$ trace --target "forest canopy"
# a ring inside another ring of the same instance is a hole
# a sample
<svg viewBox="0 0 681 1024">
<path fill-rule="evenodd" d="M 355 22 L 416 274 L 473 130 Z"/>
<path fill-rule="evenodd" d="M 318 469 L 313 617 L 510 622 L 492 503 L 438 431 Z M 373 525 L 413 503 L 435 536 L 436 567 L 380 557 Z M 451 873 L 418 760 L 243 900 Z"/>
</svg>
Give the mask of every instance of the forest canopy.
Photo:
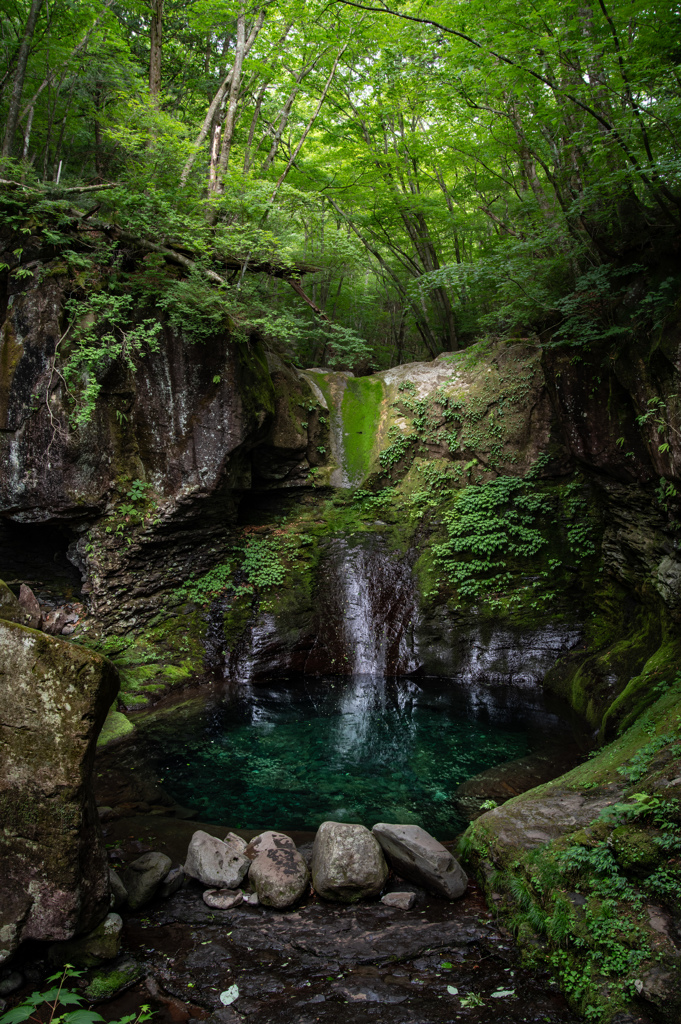
<svg viewBox="0 0 681 1024">
<path fill-rule="evenodd" d="M 363 372 L 468 346 L 482 337 L 538 337 L 544 345 L 615 349 L 632 341 L 653 346 L 678 304 L 681 206 L 681 11 L 671 0 L 535 0 L 442 0 L 266 0 L 229 4 L 216 0 L 5 0 L 0 18 L 1 216 L 16 237 L 39 232 L 74 280 L 72 308 L 83 318 L 83 301 L 95 294 L 102 318 L 144 308 L 144 316 L 129 334 L 132 345 L 153 343 L 148 310 L 153 305 L 193 342 L 228 328 L 237 341 L 256 329 L 302 365 L 328 364 Z M 0 268 L 18 281 L 34 273 L 31 250 L 18 242 Z"/>
</svg>

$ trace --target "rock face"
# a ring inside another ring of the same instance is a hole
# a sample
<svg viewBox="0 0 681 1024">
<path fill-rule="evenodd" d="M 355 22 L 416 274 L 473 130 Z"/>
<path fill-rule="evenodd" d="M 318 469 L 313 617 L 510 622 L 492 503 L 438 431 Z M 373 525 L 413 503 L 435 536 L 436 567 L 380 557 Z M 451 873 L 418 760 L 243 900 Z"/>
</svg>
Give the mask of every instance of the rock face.
<svg viewBox="0 0 681 1024">
<path fill-rule="evenodd" d="M 0 619 L 0 731 L 2 755 L 0 775 L 0 961 L 7 958 L 23 939 L 64 940 L 97 924 L 109 910 L 108 866 L 90 783 L 97 736 L 118 688 L 117 672 L 107 660 L 80 647 Z"/>
<path fill-rule="evenodd" d="M 242 883 L 248 872 L 251 864 L 249 858 L 245 856 L 246 842 L 230 832 L 224 842 L 198 829 L 193 836 L 188 848 L 184 869 L 186 874 L 211 887 L 234 889 Z"/>
<path fill-rule="evenodd" d="M 252 337 L 248 346 L 234 345 L 228 331 L 217 335 L 206 345 L 190 344 L 179 332 L 160 324 L 159 349 L 142 357 L 135 373 L 114 361 L 99 381 L 102 390 L 92 417 L 86 425 L 75 430 L 70 422 L 61 378 L 53 372 L 55 346 L 61 334 L 60 319 L 64 304 L 65 278 L 52 276 L 41 282 L 8 286 L 5 322 L 0 325 L 0 513 L 21 524 L 60 524 L 70 536 L 69 557 L 82 573 L 90 611 L 105 625 L 115 622 L 132 626 L 158 612 L 158 593 L 176 588 L 178 580 L 211 569 L 217 545 L 225 542 L 235 521 L 239 494 L 252 486 L 287 486 L 304 484 L 310 469 L 324 462 L 326 428 L 317 408 L 304 428 L 296 406 L 317 406 L 311 384 L 275 357 L 268 361 L 259 339 Z M 143 514 L 123 519 L 127 542 L 123 546 L 106 520 L 124 500 L 133 479 L 147 484 L 154 499 L 138 505 Z M 44 399 L 49 390 L 50 412 Z"/>
<path fill-rule="evenodd" d="M 260 903 L 280 909 L 293 905 L 306 892 L 309 881 L 309 874 L 307 865 L 290 838 L 278 832 L 268 831 L 251 841 L 245 851 L 247 856 L 252 859 L 249 875 L 249 880 L 255 888 Z"/>
<path fill-rule="evenodd" d="M 148 852 L 129 864 L 124 876 L 123 880 L 128 896 L 128 903 L 132 909 L 136 909 L 150 901 L 155 894 L 171 867 L 171 861 L 169 857 L 159 852 Z"/>
<path fill-rule="evenodd" d="M 385 884 L 388 876 L 388 868 L 379 843 L 367 828 L 358 824 L 350 824 L 328 821 L 321 825 L 315 837 L 312 860 L 312 876 L 314 889 L 322 898 L 338 902 L 351 903 L 363 898 L 378 895 Z"/>
<path fill-rule="evenodd" d="M 399 875 L 424 887 L 430 891 L 450 899 L 456 899 L 464 893 L 468 883 L 467 875 L 449 851 L 423 829 L 415 825 L 397 825 L 385 823 L 377 823 L 372 830 L 391 865 Z"/>
<path fill-rule="evenodd" d="M 118 874 L 114 869 L 109 869 L 109 879 L 112 902 L 112 909 L 118 909 L 126 904 L 128 898 L 128 893 L 122 880 Z"/>
</svg>

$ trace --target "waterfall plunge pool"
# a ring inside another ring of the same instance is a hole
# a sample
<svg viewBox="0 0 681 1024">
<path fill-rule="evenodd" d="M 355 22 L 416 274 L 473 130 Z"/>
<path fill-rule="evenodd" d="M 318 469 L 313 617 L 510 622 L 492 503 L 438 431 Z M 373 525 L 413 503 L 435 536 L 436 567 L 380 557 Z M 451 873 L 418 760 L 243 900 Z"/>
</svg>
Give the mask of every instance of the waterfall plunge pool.
<svg viewBox="0 0 681 1024">
<path fill-rule="evenodd" d="M 503 800 L 565 771 L 580 760 L 586 743 L 563 706 L 549 704 L 540 688 L 464 684 L 448 679 L 388 679 L 363 675 L 343 678 L 293 678 L 268 685 L 236 685 L 218 698 L 185 703 L 139 721 L 139 739 L 165 790 L 179 803 L 197 810 L 199 820 L 241 829 L 315 830 L 323 820 L 358 822 L 370 827 L 380 820 L 418 824 L 444 841 L 460 833 L 485 799 Z"/>
</svg>

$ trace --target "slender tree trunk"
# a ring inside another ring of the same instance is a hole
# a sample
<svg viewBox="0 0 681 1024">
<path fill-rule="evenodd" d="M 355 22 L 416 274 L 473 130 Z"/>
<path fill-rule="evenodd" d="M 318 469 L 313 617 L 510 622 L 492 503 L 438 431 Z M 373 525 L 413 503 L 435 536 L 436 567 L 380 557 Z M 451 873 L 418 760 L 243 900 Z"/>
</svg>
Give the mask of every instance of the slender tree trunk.
<svg viewBox="0 0 681 1024">
<path fill-rule="evenodd" d="M 163 25 L 163 8 L 164 0 L 151 0 L 152 13 L 150 31 L 150 52 L 149 85 L 150 94 L 154 103 L 158 105 L 161 85 L 162 47 Z"/>
<path fill-rule="evenodd" d="M 185 184 L 196 158 L 198 150 L 214 124 L 214 120 L 221 104 L 232 81 L 233 67 L 224 78 L 210 104 L 201 129 L 194 143 L 194 151 L 187 160 L 181 175 L 181 184 Z M 244 57 L 247 56 L 264 22 L 265 16 L 264 11 L 260 11 L 257 20 L 252 29 L 246 42 Z M 287 32 L 291 29 L 289 25 Z"/>
<path fill-rule="evenodd" d="M 297 84 L 287 99 L 281 114 L 279 124 L 272 139 L 270 150 L 266 158 L 261 167 L 260 174 L 266 173 L 274 160 L 280 144 L 282 136 L 287 125 L 294 101 L 299 91 L 299 86 Z M 302 80 L 302 71 L 296 78 L 298 84 Z"/>
<path fill-rule="evenodd" d="M 222 183 L 228 170 L 231 149 L 236 121 L 236 113 L 241 85 L 242 73 L 246 42 L 245 25 L 245 12 L 242 4 L 237 21 L 237 34 L 235 54 L 235 58 L 230 85 L 228 105 L 223 129 L 218 172 L 213 186 L 214 190 L 222 190 Z"/>
<path fill-rule="evenodd" d="M 25 31 L 20 46 L 10 99 L 5 133 L 2 148 L 2 156 L 11 156 L 14 138 L 18 122 L 21 99 L 31 43 L 42 5 L 43 0 L 32 0 Z"/>
<path fill-rule="evenodd" d="M 102 156 L 102 144 L 100 115 L 102 90 L 100 82 L 97 82 L 94 93 L 95 105 L 94 133 L 95 145 L 95 167 L 97 177 L 101 180 L 103 175 Z"/>
<path fill-rule="evenodd" d="M 28 154 L 33 120 L 35 109 L 34 105 L 30 111 L 24 134 L 24 140 L 23 145 L 22 158 L 26 161 Z"/>
</svg>

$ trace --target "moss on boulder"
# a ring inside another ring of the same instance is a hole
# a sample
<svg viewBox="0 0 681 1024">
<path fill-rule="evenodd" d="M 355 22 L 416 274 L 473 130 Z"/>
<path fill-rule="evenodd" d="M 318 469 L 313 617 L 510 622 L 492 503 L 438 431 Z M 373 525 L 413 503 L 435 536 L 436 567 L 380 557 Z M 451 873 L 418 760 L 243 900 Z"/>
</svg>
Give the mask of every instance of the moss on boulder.
<svg viewBox="0 0 681 1024">
<path fill-rule="evenodd" d="M 97 747 L 101 748 L 120 740 L 129 738 L 135 730 L 133 723 L 123 713 L 112 708 L 109 711 L 97 741 Z"/>
<path fill-rule="evenodd" d="M 7 958 L 23 939 L 64 940 L 97 924 L 108 911 L 109 895 L 107 863 L 90 783 L 97 736 L 118 689 L 117 672 L 108 660 L 73 644 L 7 621 L 0 621 L 0 715 L 3 758 L 0 770 L 0 961 Z"/>
</svg>

